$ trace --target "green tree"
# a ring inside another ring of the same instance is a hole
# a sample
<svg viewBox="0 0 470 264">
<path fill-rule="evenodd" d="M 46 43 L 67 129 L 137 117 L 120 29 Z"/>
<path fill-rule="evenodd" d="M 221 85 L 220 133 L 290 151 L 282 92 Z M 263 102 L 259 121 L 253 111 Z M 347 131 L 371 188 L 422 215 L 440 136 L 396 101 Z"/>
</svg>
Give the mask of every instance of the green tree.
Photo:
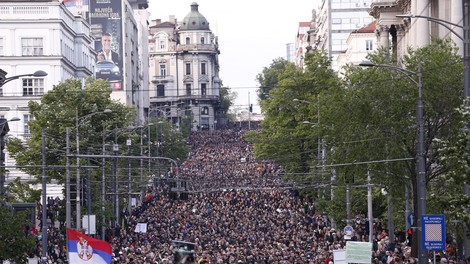
<svg viewBox="0 0 470 264">
<path fill-rule="evenodd" d="M 236 97 L 237 97 L 237 93 L 232 91 L 230 87 L 221 87 L 220 90 L 220 99 L 219 110 L 221 115 L 227 117 L 225 118 L 229 118 L 228 115 L 229 109 L 233 104 Z"/>
<path fill-rule="evenodd" d="M 32 212 L 27 211 L 19 212 L 15 214 L 11 208 L 6 206 L 0 206 L 0 219 L 2 219 L 2 223 L 0 226 L 0 263 L 4 260 L 11 260 L 17 263 L 26 263 L 28 255 L 35 245 L 36 236 L 30 234 L 26 235 L 23 231 L 23 227 L 32 225 L 31 221 L 25 220 L 29 218 L 25 215 Z"/>
<path fill-rule="evenodd" d="M 126 127 L 133 123 L 135 116 L 135 110 L 131 107 L 118 102 L 111 99 L 110 95 L 112 91 L 107 82 L 101 79 L 88 78 L 85 83 L 83 90 L 81 80 L 70 79 L 56 85 L 46 94 L 42 96 L 40 102 L 29 101 L 29 109 L 34 118 L 28 124 L 30 129 L 31 137 L 26 140 L 26 146 L 18 139 L 13 139 L 7 147 L 10 154 L 16 161 L 17 166 L 22 167 L 23 171 L 40 179 L 42 172 L 41 166 L 42 162 L 42 128 L 46 134 L 46 165 L 65 165 L 66 139 L 66 128 L 71 128 L 70 139 L 71 154 L 76 148 L 75 137 L 77 129 L 76 125 L 77 115 L 79 119 L 79 133 L 81 153 L 85 153 L 86 148 L 94 144 L 101 145 L 103 133 L 107 130 Z M 60 184 L 65 182 L 65 169 L 60 169 L 48 170 L 48 180 L 57 180 Z M 102 114 L 92 114 L 106 109 L 111 109 L 112 113 Z"/>
<path fill-rule="evenodd" d="M 437 137 L 434 141 L 437 146 L 437 150 L 440 154 L 436 163 L 444 173 L 432 183 L 435 187 L 435 191 L 430 197 L 428 204 L 444 209 L 448 222 L 457 221 L 458 225 L 454 226 L 450 225 L 448 229 L 454 231 L 457 235 L 460 243 L 464 236 L 461 226 L 462 222 L 468 229 L 470 226 L 470 197 L 465 194 L 463 185 L 470 182 L 470 173 L 468 168 L 470 167 L 470 153 L 468 149 L 470 137 L 470 131 L 467 127 L 470 122 L 470 115 L 469 108 L 464 104 L 458 110 L 461 118 L 459 124 L 463 129 L 459 130 L 455 143 L 450 140 L 442 140 Z"/>
<path fill-rule="evenodd" d="M 287 67 L 295 65 L 291 62 L 290 62 L 283 58 L 278 58 L 273 60 L 269 67 L 264 67 L 262 72 L 257 75 L 256 78 L 258 82 L 260 87 L 257 92 L 258 92 L 258 98 L 262 101 L 268 99 L 268 96 L 271 90 L 277 86 L 279 82 L 280 78 L 280 74 L 284 73 Z"/>
<path fill-rule="evenodd" d="M 261 110 L 265 117 L 261 124 L 262 130 L 252 132 L 247 135 L 248 139 L 254 143 L 254 150 L 257 158 L 272 159 L 282 164 L 288 173 L 292 173 L 298 184 L 320 184 L 321 173 L 317 167 L 320 157 L 317 152 L 319 139 L 324 133 L 323 124 L 317 124 L 313 126 L 304 124 L 304 120 L 314 123 L 320 120 L 318 114 L 328 110 L 330 94 L 334 94 L 340 86 L 340 80 L 331 68 L 331 62 L 324 51 L 313 51 L 305 56 L 306 70 L 300 68 L 291 63 L 280 63 L 284 66 L 279 68 L 277 64 L 272 71 L 265 69 L 264 73 L 274 86 L 269 88 L 269 95 L 260 102 Z M 294 99 L 299 99 L 309 103 L 294 102 Z M 318 98 L 322 98 L 320 104 L 317 103 Z"/>
<path fill-rule="evenodd" d="M 20 177 L 17 177 L 16 179 L 9 183 L 6 189 L 6 193 L 8 194 L 7 198 L 7 202 L 17 202 L 32 203 L 36 202 L 40 200 L 41 190 L 36 190 L 31 187 L 30 184 L 26 183 L 22 183 Z"/>
</svg>

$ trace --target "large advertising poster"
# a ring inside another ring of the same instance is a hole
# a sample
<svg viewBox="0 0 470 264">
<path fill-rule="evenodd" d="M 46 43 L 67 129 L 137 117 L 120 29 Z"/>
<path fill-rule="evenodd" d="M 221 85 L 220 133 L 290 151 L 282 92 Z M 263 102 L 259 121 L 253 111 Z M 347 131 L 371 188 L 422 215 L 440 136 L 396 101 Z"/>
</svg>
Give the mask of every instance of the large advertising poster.
<svg viewBox="0 0 470 264">
<path fill-rule="evenodd" d="M 90 0 L 90 21 L 92 29 L 92 33 L 95 39 L 95 48 L 97 55 L 95 69 L 95 74 L 96 78 L 100 78 L 108 80 L 114 90 L 122 90 L 123 74 L 123 51 L 122 20 L 122 7 L 121 0 Z"/>
</svg>

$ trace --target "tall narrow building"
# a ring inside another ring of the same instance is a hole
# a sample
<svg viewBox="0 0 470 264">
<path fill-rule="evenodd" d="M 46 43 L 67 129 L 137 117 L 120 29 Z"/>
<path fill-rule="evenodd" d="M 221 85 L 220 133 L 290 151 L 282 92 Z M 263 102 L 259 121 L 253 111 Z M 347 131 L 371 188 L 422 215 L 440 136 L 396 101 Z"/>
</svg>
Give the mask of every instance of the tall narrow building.
<svg viewBox="0 0 470 264">
<path fill-rule="evenodd" d="M 347 50 L 348 46 L 347 40 L 350 34 L 356 30 L 368 25 L 372 22 L 373 18 L 368 13 L 372 0 L 353 0 L 349 1 L 333 0 L 323 0 L 321 5 L 317 12 L 312 12 L 312 24 L 313 28 L 309 31 L 311 47 L 314 49 L 321 49 L 326 50 L 328 54 L 332 59 L 332 68 L 339 71 L 338 59 L 339 55 L 343 53 Z"/>
<path fill-rule="evenodd" d="M 164 117 L 180 127 L 184 126 L 189 128 L 193 131 L 202 130 L 213 130 L 216 126 L 218 119 L 219 94 L 221 83 L 219 76 L 219 63 L 218 56 L 220 52 L 217 38 L 210 29 L 208 20 L 199 12 L 197 3 L 193 2 L 189 13 L 179 22 L 172 16 L 169 21 L 154 20 L 150 27 L 149 45 L 151 85 L 150 94 L 150 105 L 146 112 L 149 117 L 154 116 Z"/>
</svg>

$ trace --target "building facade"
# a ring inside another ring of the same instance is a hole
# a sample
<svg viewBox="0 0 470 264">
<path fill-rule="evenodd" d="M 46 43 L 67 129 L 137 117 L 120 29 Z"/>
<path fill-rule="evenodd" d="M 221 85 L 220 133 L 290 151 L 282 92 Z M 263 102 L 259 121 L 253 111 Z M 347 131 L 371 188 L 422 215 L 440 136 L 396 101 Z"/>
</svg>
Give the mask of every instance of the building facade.
<svg viewBox="0 0 470 264">
<path fill-rule="evenodd" d="M 347 40 L 350 34 L 356 30 L 370 24 L 373 19 L 368 13 L 372 0 L 323 0 L 317 12 L 312 10 L 312 19 L 311 28 L 309 32 L 309 36 L 311 48 L 323 50 L 327 51 L 328 56 L 332 58 L 332 68 L 339 71 L 338 57 L 347 50 L 348 46 Z"/>
<path fill-rule="evenodd" d="M 6 119 L 19 118 L 19 121 L 9 123 L 10 130 L 9 134 L 20 139 L 24 140 L 30 136 L 28 122 L 34 117 L 29 113 L 28 102 L 39 101 L 41 96 L 49 91 L 55 85 L 69 78 L 85 79 L 93 74 L 93 67 L 95 60 L 92 37 L 90 35 L 90 25 L 84 17 L 75 16 L 63 5 L 57 1 L 0 1 L 0 56 L 2 61 L 1 68 L 8 73 L 6 77 L 33 73 L 38 70 L 46 72 L 47 76 L 37 77 L 27 76 L 5 83 L 0 90 L 0 116 Z M 24 176 L 16 170 L 10 170 L 7 179 Z M 14 161 L 9 158 L 7 153 L 6 158 L 6 165 L 14 165 Z"/>
<path fill-rule="evenodd" d="M 379 48 L 391 49 L 392 53 L 398 61 L 407 51 L 407 47 L 416 48 L 425 46 L 429 44 L 431 39 L 430 36 L 442 38 L 451 38 L 457 46 L 461 55 L 463 54 L 463 42 L 457 35 L 452 33 L 448 28 L 438 23 L 431 22 L 424 18 L 407 18 L 397 17 L 397 15 L 410 14 L 431 17 L 450 22 L 458 25 L 462 25 L 463 17 L 462 0 L 398 0 L 394 1 L 376 0 L 371 5 L 369 12 L 372 17 L 377 20 L 377 28 L 376 32 L 378 39 L 378 44 Z M 458 35 L 463 36 L 463 32 L 462 28 L 452 26 L 447 24 Z"/>
<path fill-rule="evenodd" d="M 205 17 L 199 12 L 197 3 L 192 3 L 190 12 L 179 23 L 172 15 L 167 23 L 156 19 L 150 26 L 149 41 L 150 69 L 149 73 L 151 84 L 149 99 L 150 105 L 146 112 L 149 117 L 162 117 L 166 118 L 179 127 L 185 125 L 193 131 L 202 130 L 213 130 L 216 126 L 219 116 L 218 110 L 221 81 L 219 77 L 219 49 L 217 37 L 213 34 Z"/>
<path fill-rule="evenodd" d="M 362 28 L 356 30 L 352 32 L 349 36 L 347 40 L 348 47 L 345 52 L 339 55 L 337 61 L 338 66 L 341 70 L 344 65 L 350 64 L 357 65 L 365 60 L 368 54 L 371 53 L 377 49 L 376 24 L 375 20 L 368 25 Z M 342 72 L 342 70 L 339 71 Z"/>
</svg>

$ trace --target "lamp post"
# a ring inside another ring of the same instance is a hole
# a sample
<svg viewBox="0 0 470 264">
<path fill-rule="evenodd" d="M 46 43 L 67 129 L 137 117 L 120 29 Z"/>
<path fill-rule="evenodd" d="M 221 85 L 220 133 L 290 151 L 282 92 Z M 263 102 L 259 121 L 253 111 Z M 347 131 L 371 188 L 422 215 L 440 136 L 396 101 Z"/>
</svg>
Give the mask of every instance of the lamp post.
<svg viewBox="0 0 470 264">
<path fill-rule="evenodd" d="M 34 73 L 30 74 L 23 74 L 10 77 L 6 77 L 7 74 L 8 73 L 1 69 L 0 70 L 0 87 L 3 87 L 4 84 L 13 80 L 20 79 L 18 78 L 25 77 L 44 77 L 48 75 L 47 73 L 41 70 L 35 71 Z"/>
<path fill-rule="evenodd" d="M 426 168 L 424 136 L 424 116 L 422 92 L 422 80 L 421 63 L 418 64 L 418 71 L 416 72 L 401 68 L 397 66 L 385 64 L 376 64 L 369 61 L 364 61 L 359 64 L 359 66 L 388 68 L 394 70 L 403 74 L 413 82 L 418 87 L 418 97 L 416 103 L 416 116 L 417 130 L 416 159 L 417 172 L 416 173 L 416 179 L 418 199 L 417 206 L 417 221 L 418 227 L 421 225 L 421 216 L 426 213 L 426 179 L 425 170 Z M 421 238 L 422 229 L 418 228 L 417 237 L 418 237 L 418 247 L 417 251 L 420 264 L 428 263 L 428 254 L 422 247 L 423 242 Z M 416 76 L 417 80 L 413 77 Z"/>
<path fill-rule="evenodd" d="M 463 56 L 464 68 L 463 72 L 464 78 L 464 93 L 463 91 L 464 99 L 468 100 L 470 96 L 470 0 L 462 0 L 463 14 L 462 21 L 463 19 L 463 25 L 456 24 L 445 20 L 440 19 L 427 16 L 410 14 L 398 15 L 396 17 L 409 18 L 423 18 L 436 23 L 443 26 L 453 33 L 457 37 L 463 41 Z M 464 235 L 465 258 L 470 258 L 470 239 Z M 463 187 L 465 195 L 470 195 L 469 182 L 465 182 Z M 463 30 L 463 35 L 461 35 L 452 29 L 449 25 Z M 464 227 L 464 234 L 467 234 L 467 229 Z M 470 102 L 467 101 L 466 105 L 469 106 Z M 468 142 L 469 147 L 470 146 L 470 142 Z"/>
<path fill-rule="evenodd" d="M 9 120 L 5 119 L 0 119 L 0 156 L 0 186 L 0 196 L 2 199 L 2 201 L 5 201 L 6 197 L 4 197 L 5 192 L 4 194 L 5 175 L 4 170 L 5 172 L 4 163 L 4 157 L 3 152 L 5 145 L 5 136 L 9 131 L 8 122 L 14 121 L 18 121 L 21 120 L 17 116 Z"/>
<path fill-rule="evenodd" d="M 80 195 L 80 159 L 78 156 L 76 159 L 76 229 L 79 230 L 81 229 L 81 218 Z M 76 120 L 75 126 L 76 124 L 76 151 L 77 155 L 80 154 L 80 144 L 79 131 L 79 127 L 86 119 L 98 114 L 105 114 L 110 113 L 113 111 L 109 109 L 106 109 L 101 112 L 94 112 L 84 116 L 80 117 L 78 115 L 78 107 L 76 110 L 75 122 Z"/>
</svg>

